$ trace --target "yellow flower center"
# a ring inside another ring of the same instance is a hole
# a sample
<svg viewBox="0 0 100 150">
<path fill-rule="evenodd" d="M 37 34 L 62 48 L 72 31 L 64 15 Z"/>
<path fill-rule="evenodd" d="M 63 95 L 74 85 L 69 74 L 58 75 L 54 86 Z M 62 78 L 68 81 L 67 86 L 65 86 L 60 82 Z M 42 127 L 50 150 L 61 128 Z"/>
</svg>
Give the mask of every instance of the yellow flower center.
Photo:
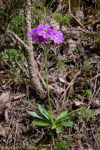
<svg viewBox="0 0 100 150">
<path fill-rule="evenodd" d="M 40 40 L 42 41 L 43 39 L 41 36 Z"/>
<path fill-rule="evenodd" d="M 59 36 L 57 35 L 55 35 L 56 40 Z"/>
<path fill-rule="evenodd" d="M 47 31 L 47 29 L 43 29 L 43 32 L 46 33 Z"/>
<path fill-rule="evenodd" d="M 34 32 L 35 37 L 37 34 L 37 32 Z"/>
</svg>

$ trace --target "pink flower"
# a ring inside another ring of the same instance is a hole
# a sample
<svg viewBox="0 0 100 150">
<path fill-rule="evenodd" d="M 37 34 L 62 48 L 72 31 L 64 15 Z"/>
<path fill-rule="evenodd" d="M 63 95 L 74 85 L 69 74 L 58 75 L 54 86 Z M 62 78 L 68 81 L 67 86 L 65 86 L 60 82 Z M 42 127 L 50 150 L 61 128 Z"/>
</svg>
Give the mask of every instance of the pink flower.
<svg viewBox="0 0 100 150">
<path fill-rule="evenodd" d="M 33 41 L 37 40 L 37 42 L 42 43 L 44 42 L 47 46 L 48 45 L 47 40 L 50 36 L 50 39 L 54 41 L 55 43 L 59 43 L 63 41 L 64 40 L 63 35 L 63 33 L 62 32 L 55 29 L 56 30 L 51 29 L 51 26 L 48 24 L 42 25 L 44 24 L 40 24 L 40 26 L 39 24 L 37 28 L 33 28 L 31 31 L 31 32 L 28 33 L 28 36 L 32 37 Z"/>
<path fill-rule="evenodd" d="M 45 45 L 48 45 L 48 42 L 45 42 Z"/>
<path fill-rule="evenodd" d="M 63 35 L 63 33 L 62 32 L 55 29 L 54 31 L 53 29 L 53 32 L 50 37 L 51 40 L 54 40 L 55 43 L 59 43 L 63 41 L 64 40 Z"/>
<path fill-rule="evenodd" d="M 39 43 L 43 43 L 45 40 L 42 36 L 38 36 L 38 41 Z"/>
<path fill-rule="evenodd" d="M 38 26 L 37 31 L 38 35 L 43 37 L 44 38 L 49 38 L 51 34 L 52 30 L 50 27 L 52 27 L 48 24 L 44 24 L 46 25 L 41 24 L 39 25 Z"/>
<path fill-rule="evenodd" d="M 31 30 L 32 31 L 28 33 L 28 36 L 32 37 L 33 41 L 37 40 L 38 39 L 37 28 L 34 28 Z"/>
</svg>

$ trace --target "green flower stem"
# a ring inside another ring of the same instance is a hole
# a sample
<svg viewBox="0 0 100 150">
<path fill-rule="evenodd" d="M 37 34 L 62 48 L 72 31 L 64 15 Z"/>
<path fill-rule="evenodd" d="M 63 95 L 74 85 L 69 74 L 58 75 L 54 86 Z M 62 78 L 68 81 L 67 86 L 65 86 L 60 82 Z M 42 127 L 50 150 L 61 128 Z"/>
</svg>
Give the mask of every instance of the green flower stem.
<svg viewBox="0 0 100 150">
<path fill-rule="evenodd" d="M 46 55 L 47 57 L 46 52 L 46 47 L 47 49 L 46 45 L 43 46 L 44 54 L 45 66 L 45 71 L 46 81 L 47 91 L 49 104 L 50 113 L 52 114 L 52 111 L 50 99 L 50 95 L 48 86 L 48 82 L 47 71 L 47 59 Z"/>
<path fill-rule="evenodd" d="M 54 145 L 55 147 L 55 141 L 54 134 L 51 133 L 50 136 L 51 134 L 51 138 Z"/>
<path fill-rule="evenodd" d="M 48 85 L 48 81 L 47 72 L 47 56 L 46 52 L 47 46 L 45 45 L 43 45 L 44 54 L 45 66 L 45 72 L 46 80 L 47 92 L 48 98 L 49 106 L 51 117 L 52 126 L 55 127 L 56 127 L 55 122 L 53 118 L 51 105 L 50 96 Z M 53 144 L 55 145 L 55 141 L 53 133 L 52 136 L 51 136 Z"/>
</svg>

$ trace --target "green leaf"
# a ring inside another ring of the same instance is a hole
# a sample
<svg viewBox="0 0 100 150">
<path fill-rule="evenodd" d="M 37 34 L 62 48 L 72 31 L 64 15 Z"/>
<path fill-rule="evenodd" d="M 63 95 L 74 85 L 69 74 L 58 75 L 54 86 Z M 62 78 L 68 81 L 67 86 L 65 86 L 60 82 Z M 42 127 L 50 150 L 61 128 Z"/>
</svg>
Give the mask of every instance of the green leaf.
<svg viewBox="0 0 100 150">
<path fill-rule="evenodd" d="M 48 56 L 54 56 L 54 55 L 47 53 L 45 54 Z"/>
<path fill-rule="evenodd" d="M 80 110 L 80 108 L 75 110 L 74 110 L 68 113 L 68 116 L 73 113 L 79 110 Z"/>
<path fill-rule="evenodd" d="M 28 113 L 34 117 L 39 118 L 41 121 L 45 121 L 49 123 L 50 125 L 51 123 L 51 121 L 46 118 L 41 114 L 33 112 L 28 111 Z"/>
<path fill-rule="evenodd" d="M 59 123 L 56 127 L 56 133 L 61 133 L 62 131 L 63 126 L 60 124 Z"/>
<path fill-rule="evenodd" d="M 90 100 L 92 96 L 92 92 L 89 88 L 87 91 L 86 89 L 86 96 L 88 100 Z"/>
<path fill-rule="evenodd" d="M 70 121 L 68 122 L 63 122 L 62 124 L 63 126 L 72 127 L 74 126 L 74 122 Z"/>
<path fill-rule="evenodd" d="M 90 67 L 90 63 L 87 59 L 85 62 L 84 60 L 84 64 L 87 70 L 88 69 L 89 71 Z"/>
<path fill-rule="evenodd" d="M 51 128 L 52 129 L 56 129 L 56 125 L 54 123 Z"/>
<path fill-rule="evenodd" d="M 55 122 L 56 122 L 56 124 L 62 121 L 63 120 L 67 120 L 69 118 L 68 115 L 68 111 L 67 110 L 63 112 L 57 117 L 57 118 Z"/>
<path fill-rule="evenodd" d="M 45 109 L 42 105 L 38 104 L 38 108 L 42 115 L 46 117 L 44 118 L 48 118 L 46 119 L 50 120 L 52 119 L 52 116 L 50 112 Z"/>
<path fill-rule="evenodd" d="M 51 50 L 55 53 L 53 54 L 56 54 L 55 49 L 51 47 L 50 50 Z"/>
<path fill-rule="evenodd" d="M 33 121 L 32 122 L 33 124 L 39 126 L 49 126 L 50 124 L 46 122 Z"/>
<path fill-rule="evenodd" d="M 55 145 L 55 141 L 54 134 L 50 133 L 50 135 L 54 145 Z"/>
<path fill-rule="evenodd" d="M 29 111 L 26 112 L 31 115 L 32 115 L 32 116 L 43 120 L 47 120 L 43 115 L 35 112 Z"/>
</svg>

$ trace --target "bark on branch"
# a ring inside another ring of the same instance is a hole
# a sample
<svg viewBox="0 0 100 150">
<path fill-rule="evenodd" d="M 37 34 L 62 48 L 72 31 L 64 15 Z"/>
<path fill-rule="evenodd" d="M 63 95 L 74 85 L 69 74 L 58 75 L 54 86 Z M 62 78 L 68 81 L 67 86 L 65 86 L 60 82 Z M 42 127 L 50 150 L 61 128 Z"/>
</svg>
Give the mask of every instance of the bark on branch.
<svg viewBox="0 0 100 150">
<path fill-rule="evenodd" d="M 31 30 L 31 13 L 30 8 L 26 8 L 25 11 L 25 16 L 26 32 L 26 43 L 17 35 L 13 32 L 11 30 L 7 30 L 7 32 L 8 36 L 12 37 L 22 45 L 25 49 L 25 54 L 27 61 L 30 75 L 30 79 L 31 85 L 38 96 L 42 99 L 44 99 L 46 96 L 46 84 L 44 80 L 40 74 L 40 73 L 37 66 L 36 62 L 34 58 L 33 48 L 32 44 L 32 40 L 28 35 L 28 34 Z M 30 0 L 26 0 L 26 5 L 28 5 L 26 6 L 31 5 L 31 1 Z"/>
<path fill-rule="evenodd" d="M 34 89 L 39 96 L 40 97 L 43 99 L 45 96 L 45 91 L 44 86 L 46 89 L 46 85 L 42 85 L 43 83 L 45 84 L 45 82 L 42 83 L 39 77 L 40 75 L 39 70 L 38 72 L 38 68 L 36 62 L 34 58 L 33 50 L 32 41 L 31 37 L 28 36 L 28 34 L 31 30 L 31 12 L 30 8 L 26 8 L 25 11 L 25 16 L 26 32 L 26 42 L 28 46 L 28 49 L 26 46 L 25 52 L 28 64 L 30 74 L 31 84 Z M 27 0 L 26 3 L 27 6 L 31 5 L 31 1 L 29 0 Z"/>
</svg>

